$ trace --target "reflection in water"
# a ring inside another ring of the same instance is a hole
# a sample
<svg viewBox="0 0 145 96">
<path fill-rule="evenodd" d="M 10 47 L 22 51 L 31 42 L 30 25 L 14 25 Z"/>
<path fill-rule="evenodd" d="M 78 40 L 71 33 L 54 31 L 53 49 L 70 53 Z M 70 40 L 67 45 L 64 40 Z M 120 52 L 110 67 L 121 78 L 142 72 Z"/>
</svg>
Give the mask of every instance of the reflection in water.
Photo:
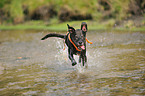
<svg viewBox="0 0 145 96">
<path fill-rule="evenodd" d="M 51 38 L 41 42 L 40 38 L 47 34 L 47 33 L 31 31 L 0 31 L 0 42 L 0 94 L 3 96 L 16 95 L 34 95 L 55 96 L 59 95 L 64 96 L 73 96 L 78 95 L 82 96 L 107 95 L 140 95 L 140 96 L 144 95 L 145 89 L 145 53 L 145 32 L 88 32 L 87 36 L 90 41 L 94 41 L 92 45 L 87 44 L 88 68 L 84 69 L 78 63 L 76 67 L 72 67 L 67 55 L 67 50 L 63 51 L 63 40 L 56 38 Z M 77 56 L 74 57 L 78 60 Z"/>
</svg>

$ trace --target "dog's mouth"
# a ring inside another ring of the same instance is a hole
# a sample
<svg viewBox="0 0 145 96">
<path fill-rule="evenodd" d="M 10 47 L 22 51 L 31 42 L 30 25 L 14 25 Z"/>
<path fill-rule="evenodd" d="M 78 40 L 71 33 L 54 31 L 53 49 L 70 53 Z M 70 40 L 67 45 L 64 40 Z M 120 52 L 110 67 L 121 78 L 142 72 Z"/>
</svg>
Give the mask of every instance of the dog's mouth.
<svg viewBox="0 0 145 96">
<path fill-rule="evenodd" d="M 81 49 L 85 50 L 85 46 L 83 45 L 79 46 Z"/>
</svg>

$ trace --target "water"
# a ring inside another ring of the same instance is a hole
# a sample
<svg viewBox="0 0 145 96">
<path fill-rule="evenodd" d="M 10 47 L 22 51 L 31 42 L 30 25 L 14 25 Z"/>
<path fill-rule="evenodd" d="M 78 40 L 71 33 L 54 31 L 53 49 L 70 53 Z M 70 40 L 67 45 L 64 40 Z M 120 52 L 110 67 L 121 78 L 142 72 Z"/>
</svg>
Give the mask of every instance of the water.
<svg viewBox="0 0 145 96">
<path fill-rule="evenodd" d="M 20 31 L 0 31 L 0 96 L 29 96 L 33 95 L 44 96 L 97 96 L 114 96 L 118 95 L 123 96 L 141 96 L 145 95 L 145 36 L 145 32 L 115 32 L 111 31 L 101 32 L 87 32 L 87 38 L 94 43 L 92 45 L 88 44 L 87 45 L 88 68 L 82 68 L 78 63 L 76 67 L 71 66 L 71 63 L 67 55 L 67 47 L 64 51 L 63 40 L 56 38 L 51 38 L 44 41 L 40 40 L 43 36 L 50 32 L 45 31 L 24 30 Z M 79 57 L 75 56 L 77 62 Z M 61 32 L 64 34 L 67 32 Z"/>
</svg>

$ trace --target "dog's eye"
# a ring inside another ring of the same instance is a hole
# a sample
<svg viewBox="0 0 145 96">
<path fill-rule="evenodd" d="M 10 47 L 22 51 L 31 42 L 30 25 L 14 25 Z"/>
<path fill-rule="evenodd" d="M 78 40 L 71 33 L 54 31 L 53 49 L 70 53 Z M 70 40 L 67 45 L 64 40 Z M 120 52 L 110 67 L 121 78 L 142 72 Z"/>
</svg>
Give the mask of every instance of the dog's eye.
<svg viewBox="0 0 145 96">
<path fill-rule="evenodd" d="M 81 37 L 82 38 L 84 38 L 83 34 Z"/>
<path fill-rule="evenodd" d="M 78 39 L 77 35 L 75 35 L 75 38 Z"/>
</svg>

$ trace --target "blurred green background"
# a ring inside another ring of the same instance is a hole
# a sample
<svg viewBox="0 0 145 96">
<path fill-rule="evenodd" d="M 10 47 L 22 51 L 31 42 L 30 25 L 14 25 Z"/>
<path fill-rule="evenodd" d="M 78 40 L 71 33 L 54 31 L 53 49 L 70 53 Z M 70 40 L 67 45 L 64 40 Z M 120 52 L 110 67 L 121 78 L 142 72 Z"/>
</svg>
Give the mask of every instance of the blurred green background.
<svg viewBox="0 0 145 96">
<path fill-rule="evenodd" d="M 66 23 L 69 23 L 73 25 L 71 26 L 79 26 L 82 21 L 86 21 L 90 26 L 91 24 L 90 29 L 93 30 L 108 28 L 133 29 L 139 28 L 137 29 L 145 30 L 144 25 L 145 27 L 145 0 L 0 0 L 0 21 L 1 29 L 41 29 L 48 28 L 48 30 L 62 30 L 66 29 Z"/>
</svg>

